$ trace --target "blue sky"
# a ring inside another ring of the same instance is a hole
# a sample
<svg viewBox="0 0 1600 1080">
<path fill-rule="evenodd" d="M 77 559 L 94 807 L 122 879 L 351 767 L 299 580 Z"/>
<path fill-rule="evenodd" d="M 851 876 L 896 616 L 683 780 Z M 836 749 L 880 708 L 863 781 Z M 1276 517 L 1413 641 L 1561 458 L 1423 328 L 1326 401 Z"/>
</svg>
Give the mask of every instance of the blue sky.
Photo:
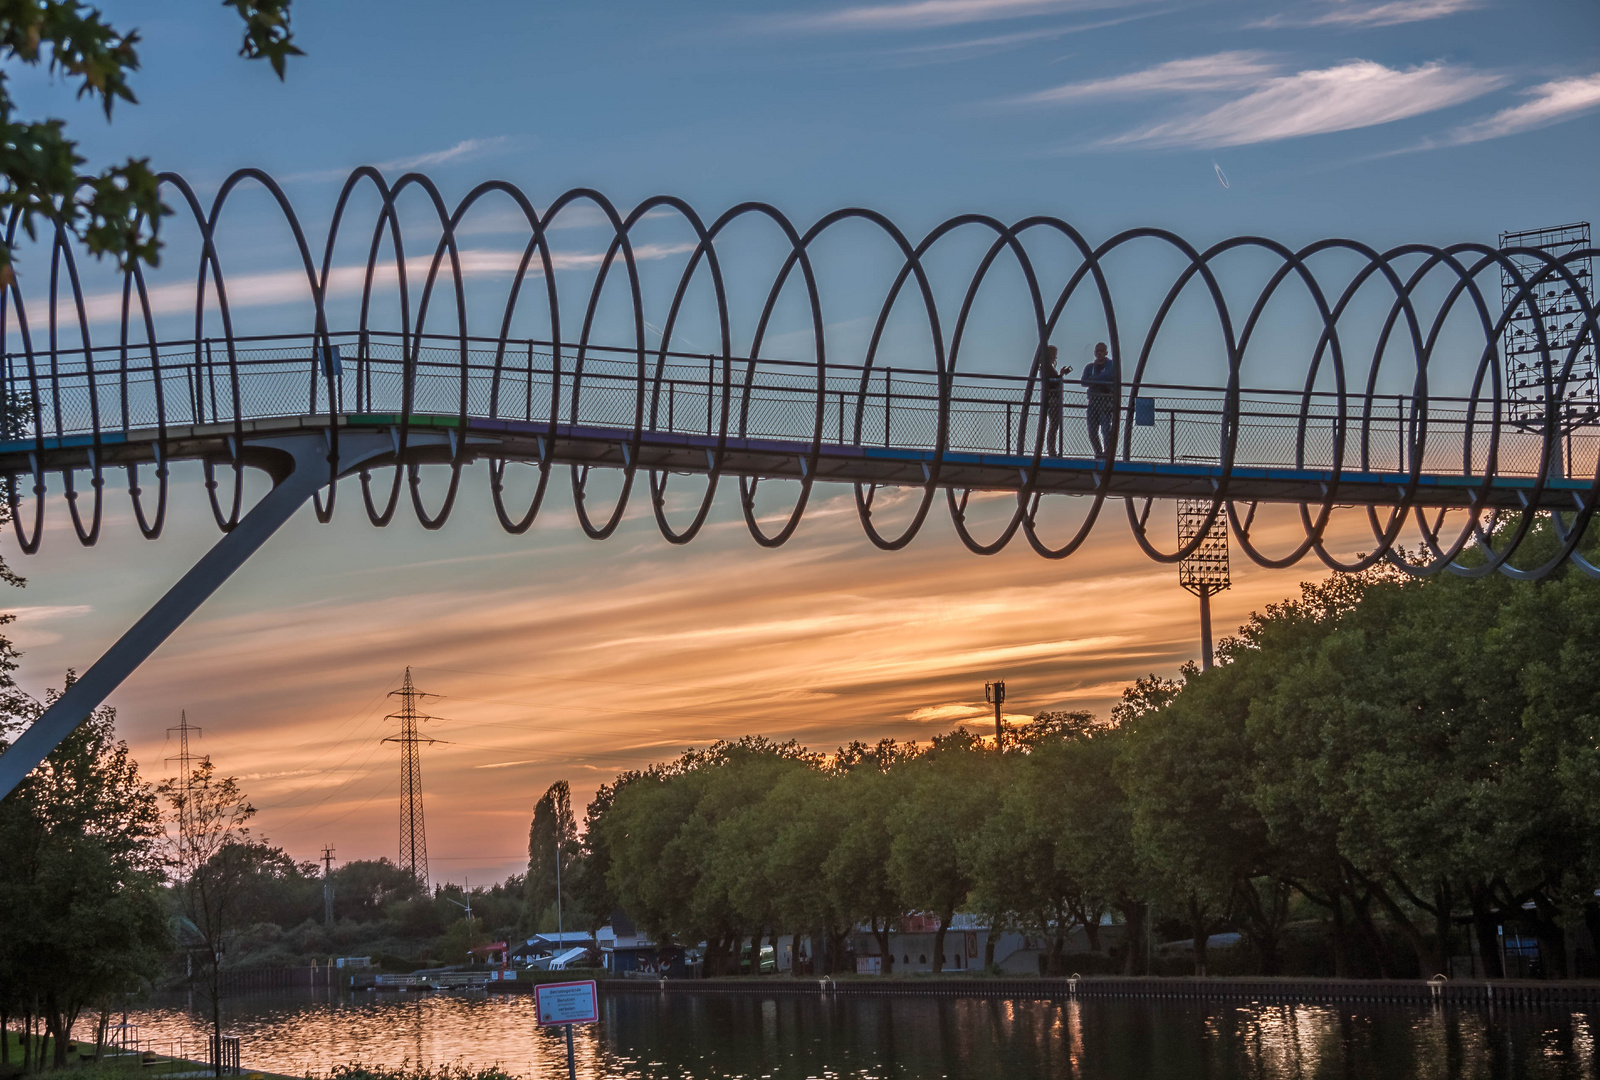
<svg viewBox="0 0 1600 1080">
<path fill-rule="evenodd" d="M 1095 233 L 1155 223 L 1203 240 L 1255 229 L 1288 241 L 1345 232 L 1371 240 L 1453 240 L 1592 213 L 1600 12 L 1592 3 L 1467 0 L 1297 0 L 1291 3 L 1117 3 L 1076 0 L 928 0 L 863 4 L 696 3 L 480 4 L 365 3 L 303 4 L 295 24 L 305 50 L 285 85 L 233 56 L 236 30 L 221 5 L 169 0 L 107 8 L 144 31 L 141 107 L 121 109 L 110 128 L 56 92 L 22 98 L 72 117 L 94 158 L 136 152 L 200 180 L 253 164 L 283 175 L 337 175 L 358 163 L 417 164 L 456 189 L 495 175 L 547 194 L 591 184 L 623 202 L 667 190 L 710 210 L 747 198 L 768 199 L 800 219 L 852 202 L 881 208 L 914 230 L 955 212 L 1056 213 Z M 311 206 L 320 193 L 310 179 L 295 194 Z"/>
<path fill-rule="evenodd" d="M 570 186 L 594 186 L 625 206 L 661 191 L 683 196 L 708 216 L 746 198 L 770 201 L 801 223 L 851 203 L 883 210 L 914 235 L 957 212 L 1060 215 L 1097 240 L 1137 224 L 1169 227 L 1201 245 L 1242 232 L 1298 243 L 1338 233 L 1373 243 L 1493 241 L 1501 230 L 1589 219 L 1600 213 L 1600 7 L 1591 1 L 1298 0 L 1288 3 L 1095 3 L 1076 0 L 935 0 L 858 4 L 700 3 L 300 4 L 288 81 L 237 58 L 234 16 L 209 0 L 107 4 L 112 17 L 143 32 L 139 107 L 119 106 L 112 124 L 42 76 L 15 77 L 24 112 L 66 116 L 94 164 L 138 153 L 210 190 L 233 168 L 258 165 L 283 178 L 316 239 L 346 171 L 360 164 L 428 171 L 452 197 L 491 177 L 516 181 L 541 206 Z M 379 533 L 346 511 L 328 528 L 298 518 L 113 698 L 138 757 L 158 773 L 166 726 L 186 707 L 224 768 L 245 775 L 267 833 L 303 856 L 332 841 L 344 857 L 393 853 L 394 764 L 381 744 L 384 694 L 409 662 L 456 727 L 425 769 L 437 876 L 494 876 L 515 868 L 532 802 L 551 780 L 569 777 L 580 796 L 613 772 L 750 729 L 827 748 L 851 736 L 918 735 L 981 712 L 982 681 L 1006 676 L 1019 716 L 1054 705 L 1104 708 L 1123 683 L 1152 669 L 1170 674 L 1195 653 L 1193 600 L 1133 549 L 1117 507 L 1080 557 L 1048 564 L 1017 547 L 990 561 L 965 554 L 941 522 L 899 556 L 871 550 L 839 492 L 826 492 L 794 543 L 775 555 L 752 545 L 724 488 L 706 538 L 683 550 L 663 543 L 641 502 L 621 536 L 601 546 L 582 539 L 560 494 L 528 538 L 500 534 L 475 473 L 456 519 L 440 534 L 403 521 Z M 146 544 L 117 500 L 98 549 L 78 548 L 58 507 L 42 554 L 4 553 L 31 581 L 13 600 L 29 688 L 56 685 L 65 666 L 85 667 L 216 538 L 195 469 L 183 469 L 170 536 Z M 1320 571 L 1254 572 L 1236 556 L 1236 587 L 1217 601 L 1223 628 Z M 280 234 L 246 212 L 230 244 L 235 266 L 267 272 L 287 266 Z M 849 315 L 850 248 L 835 253 L 839 301 Z M 575 228 L 572 251 L 604 243 L 601 233 Z M 169 271 L 191 276 L 177 231 Z"/>
</svg>

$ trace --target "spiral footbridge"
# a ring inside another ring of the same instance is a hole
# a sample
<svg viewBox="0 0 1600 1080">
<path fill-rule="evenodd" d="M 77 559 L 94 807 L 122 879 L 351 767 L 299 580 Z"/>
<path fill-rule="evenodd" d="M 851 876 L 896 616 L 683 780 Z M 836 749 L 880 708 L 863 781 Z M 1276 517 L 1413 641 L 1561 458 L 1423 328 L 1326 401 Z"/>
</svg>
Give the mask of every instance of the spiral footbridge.
<svg viewBox="0 0 1600 1080">
<path fill-rule="evenodd" d="M 528 529 L 563 471 L 586 535 L 610 537 L 639 493 L 667 541 L 689 543 L 707 521 L 719 483 L 737 482 L 744 521 L 757 544 L 777 547 L 795 535 L 817 483 L 850 484 L 867 540 L 892 551 L 910 543 L 940 504 L 966 548 L 989 555 L 1020 539 L 1047 559 L 1071 557 L 1113 504 L 1120 504 L 1142 550 L 1160 563 L 1185 559 L 1199 543 L 1163 544 L 1150 513 L 1162 500 L 1206 498 L 1240 550 L 1262 566 L 1287 567 L 1310 555 L 1341 572 L 1389 561 L 1411 574 L 1544 576 L 1567 564 L 1597 575 L 1584 543 L 1600 492 L 1595 403 L 1574 373 L 1599 336 L 1587 250 L 1564 256 L 1471 243 L 1376 248 L 1341 238 L 1292 247 L 1261 237 L 1236 237 L 1201 249 L 1165 229 L 1131 229 L 1094 244 L 1061 218 L 958 215 L 914 237 L 871 209 L 840 209 L 802 227 L 768 204 L 744 203 L 708 220 L 682 199 L 657 196 L 625 211 L 594 190 L 571 190 L 541 209 L 514 184 L 483 183 L 452 206 L 426 176 L 359 169 L 345 181 L 315 248 L 284 189 L 257 169 L 234 173 L 205 201 L 181 176 L 163 175 L 167 235 L 185 236 L 193 259 L 155 272 L 135 264 L 99 293 L 85 282 L 85 258 L 65 229 L 28 240 L 10 220 L 20 273 L 0 294 L 0 338 L 5 346 L 0 464 L 18 546 L 36 552 L 55 504 L 85 545 L 99 539 L 111 474 L 121 474 L 144 536 L 163 532 L 173 462 L 200 461 L 222 542 L 131 636 L 138 639 L 60 714 L 67 731 L 306 500 L 326 522 L 341 504 L 381 527 L 405 511 L 435 529 L 452 515 L 464 477 L 487 474 L 498 524 L 516 534 Z M 289 256 L 269 269 L 298 296 L 294 315 L 247 333 L 239 316 L 262 286 L 254 249 L 224 243 L 228 213 L 244 192 L 269 207 Z M 1510 409 L 1501 344 L 1516 308 L 1558 288 L 1571 298 L 1560 348 L 1540 328 L 1529 349 L 1540 383 L 1539 410 Z M 1096 388 L 1050 386 L 1044 347 L 1099 340 L 1114 359 L 1108 454 L 1092 446 Z M 819 252 L 867 232 L 887 259 L 878 287 L 831 287 Z M 1020 329 L 1007 352 L 975 344 L 972 327 L 995 291 L 1004 289 Z M 1289 552 L 1265 552 L 1253 531 L 1258 507 L 1297 508 L 1302 538 Z M 1361 556 L 1343 557 L 1327 540 L 1342 507 L 1364 509 L 1373 537 Z M 842 290 L 867 317 L 852 351 L 832 346 L 828 310 Z M 1013 509 L 985 536 L 968 519 L 970 497 L 1005 492 Z M 729 238 L 757 223 L 773 256 L 754 274 Z M 1133 251 L 1160 253 L 1129 305 L 1117 261 Z M 698 504 L 674 521 L 666 490 L 678 475 L 701 474 Z M 487 254 L 470 243 L 489 212 L 518 243 Z M 913 511 L 889 526 L 874 513 L 884 488 L 909 492 Z M 580 218 L 599 241 L 579 258 L 559 246 L 564 226 Z M 254 508 L 244 504 L 243 470 L 265 468 L 276 485 Z M 780 513 L 757 512 L 757 488 L 778 479 L 792 495 Z M 1176 350 L 1214 357 L 1206 379 L 1164 360 Z M 1040 510 L 1066 498 L 1073 522 L 1054 536 Z M 0 758 L 0 793 L 24 762 L 21 741 Z M 1243 291 L 1228 267 L 1245 257 L 1263 269 Z M 1279 303 L 1299 305 L 1296 337 L 1270 315 Z M 668 221 L 681 239 L 668 247 L 641 237 Z M 601 469 L 621 477 L 603 500 L 588 485 Z M 775 345 L 784 311 L 802 328 Z M 913 322 L 917 347 L 887 344 Z M 508 472 L 531 469 L 531 484 L 506 484 Z"/>
</svg>

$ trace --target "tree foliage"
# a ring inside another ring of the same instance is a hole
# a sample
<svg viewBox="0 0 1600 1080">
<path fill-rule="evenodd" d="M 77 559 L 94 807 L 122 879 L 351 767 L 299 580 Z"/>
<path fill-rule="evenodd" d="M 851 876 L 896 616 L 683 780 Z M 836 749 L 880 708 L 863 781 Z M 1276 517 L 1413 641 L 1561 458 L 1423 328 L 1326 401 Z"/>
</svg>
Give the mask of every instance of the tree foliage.
<svg viewBox="0 0 1600 1080">
<path fill-rule="evenodd" d="M 525 894 L 524 923 L 528 930 L 556 929 L 559 882 L 563 908 L 570 895 L 568 889 L 573 883 L 564 879 L 568 868 L 577 858 L 579 847 L 568 782 L 560 780 L 550 786 L 536 804 L 530 828 L 528 872 L 524 880 Z M 573 912 L 581 920 L 581 913 Z"/>
<path fill-rule="evenodd" d="M 257 812 L 240 790 L 236 778 L 220 776 L 210 757 L 203 758 L 188 775 L 167 779 L 158 789 L 171 808 L 172 832 L 168 862 L 192 954 L 199 958 L 204 976 L 203 988 L 212 1013 L 213 1037 L 221 1038 L 221 968 L 226 950 L 242 926 L 260 845 L 252 841 L 247 823 Z M 215 1066 L 221 1076 L 220 1056 Z"/>
<path fill-rule="evenodd" d="M 0 805 L 0 1019 L 0 1030 L 6 1016 L 41 1017 L 54 1045 L 54 1065 L 63 1067 L 73 1025 L 88 1006 L 106 1007 L 124 993 L 138 989 L 157 973 L 170 941 L 161 891 L 161 869 L 157 849 L 161 818 L 151 789 L 141 779 L 125 743 L 114 740 L 115 711 L 102 707 L 78 727 Z M 42 1065 L 36 1050 L 30 1055 L 33 1066 Z"/>
<path fill-rule="evenodd" d="M 1235 930 L 1247 945 L 1228 970 L 1384 975 L 1449 973 L 1469 952 L 1488 975 L 1501 976 L 1500 930 L 1538 939 L 1544 973 L 1564 975 L 1574 951 L 1585 973 L 1600 973 L 1600 845 L 1592 825 L 1600 790 L 1600 583 L 1572 569 L 1539 582 L 1451 577 L 1417 580 L 1382 568 L 1305 585 L 1296 598 L 1266 607 L 1220 646 L 1217 667 L 1138 679 L 1104 720 L 1084 712 L 1047 711 L 1019 729 L 1003 753 L 961 728 L 919 746 L 851 744 L 828 760 L 756 739 L 712 747 L 619 779 L 592 813 L 582 861 L 603 860 L 614 898 L 655 934 L 711 943 L 731 957 L 732 939 L 801 931 L 825 942 L 844 925 L 871 929 L 888 959 L 888 930 L 912 911 L 935 916 L 944 928 L 958 911 L 1045 940 L 1046 969 L 1060 971 L 1067 934 L 1081 930 L 1095 949 L 1109 915 L 1127 973 L 1149 969 L 1146 936 L 1192 941 L 1194 970 L 1206 972 L 1211 935 Z M 1544 524 L 1526 550 L 1553 544 Z"/>
<path fill-rule="evenodd" d="M 134 158 L 87 175 L 79 170 L 86 164 L 60 119 L 20 119 L 6 83 L 0 76 L 0 206 L 33 238 L 40 218 L 78 238 L 92 254 L 114 256 L 125 269 L 141 262 L 155 266 L 159 260 L 159 222 L 168 211 L 160 202 L 157 177 L 147 158 Z M 136 105 L 132 76 L 139 70 L 140 31 L 114 28 L 99 10 L 77 0 L 8 0 L 0 5 L 0 65 L 44 68 L 51 76 L 76 86 L 76 97 L 98 100 L 108 121 L 118 101 Z M 241 56 L 266 60 L 281 80 L 289 56 L 299 55 L 290 26 L 290 0 L 224 0 L 244 21 Z M 0 247 L 0 284 L 14 279 L 10 233 Z"/>
</svg>

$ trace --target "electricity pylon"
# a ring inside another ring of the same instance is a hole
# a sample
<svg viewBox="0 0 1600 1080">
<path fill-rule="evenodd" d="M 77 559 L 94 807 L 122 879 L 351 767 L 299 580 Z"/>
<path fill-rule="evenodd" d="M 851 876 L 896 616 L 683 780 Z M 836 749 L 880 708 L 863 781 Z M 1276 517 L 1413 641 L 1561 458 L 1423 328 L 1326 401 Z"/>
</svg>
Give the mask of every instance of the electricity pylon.
<svg viewBox="0 0 1600 1080">
<path fill-rule="evenodd" d="M 426 894 L 428 887 L 428 869 L 423 809 L 419 746 L 439 741 L 420 733 L 418 725 L 420 721 L 438 719 L 419 713 L 416 707 L 419 699 L 428 696 L 413 685 L 410 667 L 406 667 L 402 688 L 389 694 L 402 700 L 400 711 L 386 718 L 400 721 L 401 729 L 399 735 L 387 737 L 382 741 L 399 743 L 401 747 L 401 776 L 402 784 L 399 865 L 414 876 Z"/>
</svg>

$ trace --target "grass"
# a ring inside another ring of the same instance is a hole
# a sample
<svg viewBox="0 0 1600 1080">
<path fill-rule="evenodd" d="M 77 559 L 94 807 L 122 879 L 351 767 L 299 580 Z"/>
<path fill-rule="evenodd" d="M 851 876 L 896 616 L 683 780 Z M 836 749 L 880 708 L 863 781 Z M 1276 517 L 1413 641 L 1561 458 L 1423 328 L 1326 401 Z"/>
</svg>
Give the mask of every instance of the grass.
<svg viewBox="0 0 1600 1080">
<path fill-rule="evenodd" d="M 159 1056 L 147 1065 L 140 1057 L 120 1055 L 117 1049 L 110 1046 L 104 1047 L 104 1053 L 120 1056 L 98 1061 L 93 1060 L 94 1043 L 76 1039 L 69 1050 L 66 1069 L 56 1069 L 48 1065 L 41 1072 L 29 1075 L 71 1075 L 72 1080 L 156 1080 L 163 1077 L 190 1076 L 197 1072 L 208 1072 L 209 1067 L 203 1062 Z M 0 1048 L 0 1076 L 19 1075 L 22 1061 L 21 1034 L 7 1031 L 4 1043 Z M 239 1074 L 246 1080 L 292 1080 L 269 1073 L 246 1069 Z M 41 1041 L 44 1047 L 41 1055 L 47 1063 L 52 1060 L 54 1041 L 46 1036 Z M 471 1080 L 471 1078 L 441 1078 L 438 1080 Z M 350 1080 L 362 1080 L 353 1076 Z"/>
<path fill-rule="evenodd" d="M 151 1080 L 155 1078 L 186 1076 L 210 1072 L 204 1063 L 189 1060 L 160 1057 L 147 1065 L 139 1058 L 130 1056 L 94 1062 L 93 1043 L 77 1040 L 73 1046 L 83 1051 L 70 1050 L 67 1067 L 61 1070 L 49 1068 L 31 1075 L 70 1075 L 72 1080 Z M 517 1080 L 497 1066 L 481 1067 L 447 1064 L 431 1067 L 406 1064 L 398 1067 L 373 1066 L 354 1063 L 334 1067 L 329 1073 L 307 1078 L 303 1080 Z M 0 1050 L 0 1076 L 19 1075 L 22 1055 L 20 1034 L 8 1032 Z M 240 1074 L 243 1080 L 302 1080 L 244 1068 Z M 53 1050 L 53 1041 L 44 1038 L 44 1057 L 47 1062 Z M 108 1046 L 106 1052 L 116 1052 Z"/>
</svg>

